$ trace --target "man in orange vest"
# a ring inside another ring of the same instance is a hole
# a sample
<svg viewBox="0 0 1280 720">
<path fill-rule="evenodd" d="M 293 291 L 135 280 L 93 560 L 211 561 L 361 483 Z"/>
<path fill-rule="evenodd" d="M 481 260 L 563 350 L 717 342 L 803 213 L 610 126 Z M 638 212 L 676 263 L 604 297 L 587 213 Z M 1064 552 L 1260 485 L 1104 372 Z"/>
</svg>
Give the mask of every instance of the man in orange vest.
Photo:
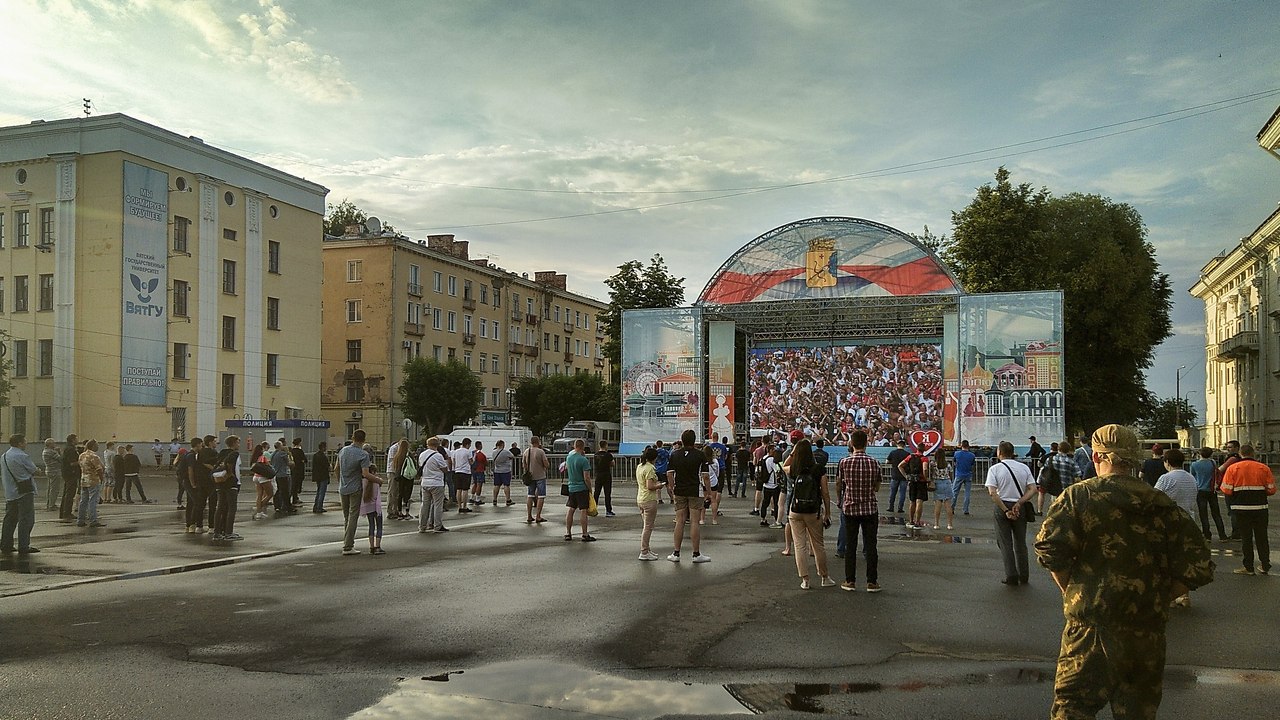
<svg viewBox="0 0 1280 720">
<path fill-rule="evenodd" d="M 1236 516 L 1236 526 L 1242 538 L 1243 567 L 1235 570 L 1235 574 L 1255 576 L 1254 549 L 1256 543 L 1259 564 L 1258 572 L 1265 575 L 1270 571 L 1269 543 L 1267 531 L 1268 517 L 1268 497 L 1276 493 L 1275 477 L 1269 467 L 1255 459 L 1253 445 L 1243 445 L 1240 449 L 1241 458 L 1227 467 L 1221 486 L 1222 493 L 1229 498 L 1229 503 Z"/>
</svg>

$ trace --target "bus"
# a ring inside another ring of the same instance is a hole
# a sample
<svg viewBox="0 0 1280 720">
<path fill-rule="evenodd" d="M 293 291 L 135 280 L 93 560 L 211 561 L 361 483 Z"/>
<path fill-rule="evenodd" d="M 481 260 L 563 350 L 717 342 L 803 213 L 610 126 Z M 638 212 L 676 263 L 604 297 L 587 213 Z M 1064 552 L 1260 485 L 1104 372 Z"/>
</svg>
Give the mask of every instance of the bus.
<svg viewBox="0 0 1280 720">
<path fill-rule="evenodd" d="M 573 443 L 577 439 L 585 439 L 587 453 L 594 453 L 600 441 L 606 441 L 611 449 L 616 449 L 620 440 L 620 424 L 615 423 L 592 421 L 574 421 L 567 424 L 560 432 L 560 436 L 553 441 L 552 448 L 553 453 L 567 453 L 572 450 Z"/>
</svg>

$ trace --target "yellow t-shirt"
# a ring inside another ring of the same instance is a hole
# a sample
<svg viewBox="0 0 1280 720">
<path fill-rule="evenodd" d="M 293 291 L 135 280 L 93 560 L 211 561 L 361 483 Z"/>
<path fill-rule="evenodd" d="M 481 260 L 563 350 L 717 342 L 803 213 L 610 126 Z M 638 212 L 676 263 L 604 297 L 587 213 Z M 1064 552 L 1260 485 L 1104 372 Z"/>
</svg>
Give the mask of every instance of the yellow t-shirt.
<svg viewBox="0 0 1280 720">
<path fill-rule="evenodd" d="M 637 504 L 641 504 L 657 500 L 656 492 L 648 489 L 648 486 L 651 482 L 656 483 L 658 480 L 656 470 L 652 463 L 643 463 L 638 466 L 636 473 L 636 478 L 638 485 Z"/>
</svg>

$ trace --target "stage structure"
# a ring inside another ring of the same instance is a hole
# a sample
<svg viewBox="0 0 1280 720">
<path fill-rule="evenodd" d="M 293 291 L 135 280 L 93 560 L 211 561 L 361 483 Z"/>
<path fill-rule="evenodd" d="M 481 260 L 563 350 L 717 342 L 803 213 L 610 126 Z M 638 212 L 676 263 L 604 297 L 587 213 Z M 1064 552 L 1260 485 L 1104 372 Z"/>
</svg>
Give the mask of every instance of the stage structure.
<svg viewBox="0 0 1280 720">
<path fill-rule="evenodd" d="M 878 447 L 873 454 L 884 455 L 899 437 L 918 444 L 967 440 L 976 445 L 992 445 L 1006 438 L 1021 446 L 1032 433 L 1051 440 L 1063 436 L 1061 292 L 966 296 L 957 280 L 936 255 L 907 234 L 886 225 L 850 217 L 820 217 L 793 222 L 763 234 L 741 248 L 718 269 L 691 308 L 625 311 L 623 316 L 622 393 L 622 453 L 635 454 L 658 439 L 671 442 L 685 429 L 695 429 L 700 440 L 719 435 L 736 420 L 747 423 L 752 436 L 801 430 L 834 445 L 833 460 L 841 456 L 847 437 L 855 429 L 865 429 Z M 747 417 L 736 417 L 733 401 L 746 396 Z M 746 382 L 733 383 L 735 364 L 745 362 Z M 746 355 L 737 357 L 732 338 L 745 337 Z"/>
</svg>

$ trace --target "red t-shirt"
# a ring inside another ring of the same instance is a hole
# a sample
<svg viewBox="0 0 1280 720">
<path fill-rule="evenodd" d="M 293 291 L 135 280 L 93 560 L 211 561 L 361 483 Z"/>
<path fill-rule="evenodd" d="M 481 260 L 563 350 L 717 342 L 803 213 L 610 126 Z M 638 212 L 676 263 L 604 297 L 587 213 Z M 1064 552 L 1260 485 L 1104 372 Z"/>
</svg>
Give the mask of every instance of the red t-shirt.
<svg viewBox="0 0 1280 720">
<path fill-rule="evenodd" d="M 472 474 L 481 474 L 485 472 L 487 463 L 487 458 L 483 452 L 477 451 L 474 455 Z"/>
</svg>

